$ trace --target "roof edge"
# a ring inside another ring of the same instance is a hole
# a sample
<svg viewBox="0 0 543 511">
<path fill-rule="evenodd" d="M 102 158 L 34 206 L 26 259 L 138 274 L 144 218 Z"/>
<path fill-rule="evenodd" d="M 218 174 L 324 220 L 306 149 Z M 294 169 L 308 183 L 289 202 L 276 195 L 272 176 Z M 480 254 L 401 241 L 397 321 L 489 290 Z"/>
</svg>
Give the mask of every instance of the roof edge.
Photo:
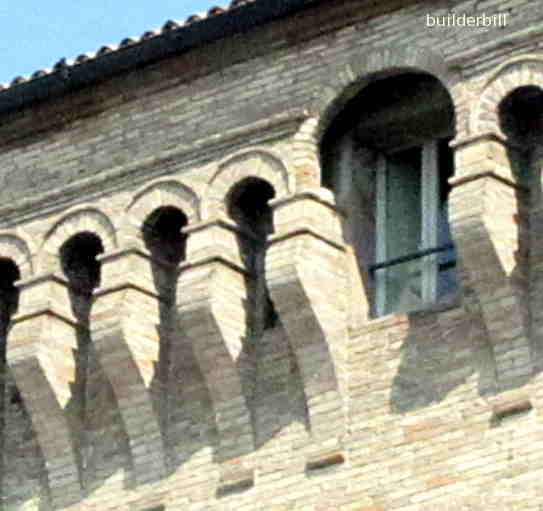
<svg viewBox="0 0 543 511">
<path fill-rule="evenodd" d="M 79 59 L 71 66 L 64 58 L 58 62 L 50 73 L 38 70 L 28 81 L 21 77 L 14 79 L 10 87 L 0 90 L 0 113 L 4 114 L 40 102 L 58 97 L 70 91 L 79 89 L 105 80 L 118 74 L 150 64 L 217 40 L 250 30 L 255 27 L 293 14 L 321 1 L 319 0 L 257 0 L 225 10 L 215 8 L 210 10 L 206 18 L 194 21 L 194 16 L 189 17 L 184 25 L 177 27 L 171 22 L 167 22 L 160 33 L 146 32 L 139 41 L 126 40 L 115 50 L 102 47 L 95 56 L 87 59 Z"/>
</svg>

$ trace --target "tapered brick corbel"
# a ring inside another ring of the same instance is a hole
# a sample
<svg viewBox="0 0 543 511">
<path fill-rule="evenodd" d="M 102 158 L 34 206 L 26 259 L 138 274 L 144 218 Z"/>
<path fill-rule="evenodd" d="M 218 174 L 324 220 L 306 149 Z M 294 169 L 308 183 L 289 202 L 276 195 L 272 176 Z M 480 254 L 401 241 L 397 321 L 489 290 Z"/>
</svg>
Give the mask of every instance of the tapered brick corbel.
<svg viewBox="0 0 543 511">
<path fill-rule="evenodd" d="M 270 202 L 274 212 L 275 234 L 270 240 L 266 258 L 266 274 L 268 287 L 278 315 L 286 331 L 300 370 L 308 406 L 310 425 L 313 434 L 325 437 L 341 432 L 344 421 L 344 404 L 346 381 L 345 353 L 347 338 L 345 251 L 340 234 L 340 215 L 328 190 L 318 189 Z"/>
<path fill-rule="evenodd" d="M 523 209 L 528 199 L 527 190 L 518 184 L 512 171 L 510 158 L 512 149 L 496 136 L 487 135 L 456 143 L 456 175 L 451 181 L 452 189 L 449 201 L 449 212 L 451 228 L 456 246 L 463 280 L 460 284 L 464 291 L 473 294 L 480 306 L 481 313 L 494 354 L 498 388 L 503 390 L 515 387 L 526 382 L 533 375 L 533 360 L 529 329 L 529 320 L 527 270 L 527 237 L 526 218 Z"/>
<path fill-rule="evenodd" d="M 75 381 L 76 366 L 74 354 L 78 348 L 76 332 L 77 323 L 71 312 L 67 281 L 53 273 L 19 282 L 20 297 L 18 314 L 12 318 L 7 351 L 7 361 L 30 417 L 46 462 L 49 489 L 51 501 L 54 506 L 66 506 L 79 500 L 81 496 L 81 475 L 77 447 L 73 442 L 76 434 L 73 418 L 68 419 L 66 407 L 72 397 L 71 386 Z"/>
<path fill-rule="evenodd" d="M 181 266 L 177 290 L 178 324 L 192 345 L 210 394 L 213 404 L 220 445 L 219 459 L 230 459 L 250 452 L 254 445 L 251 417 L 244 392 L 239 365 L 243 364 L 244 346 L 247 336 L 247 279 L 250 278 L 242 264 L 237 241 L 241 231 L 235 225 L 225 220 L 218 219 L 187 227 L 184 231 L 188 234 L 187 247 L 187 261 Z"/>
<path fill-rule="evenodd" d="M 92 340 L 100 363 L 112 387 L 129 441 L 134 483 L 140 484 L 159 479 L 165 472 L 165 458 L 158 406 L 154 405 L 150 387 L 156 376 L 160 349 L 159 320 L 159 306 L 160 298 L 153 280 L 149 254 L 139 248 L 129 248 L 100 256 L 102 288 L 95 290 L 90 322 Z"/>
</svg>

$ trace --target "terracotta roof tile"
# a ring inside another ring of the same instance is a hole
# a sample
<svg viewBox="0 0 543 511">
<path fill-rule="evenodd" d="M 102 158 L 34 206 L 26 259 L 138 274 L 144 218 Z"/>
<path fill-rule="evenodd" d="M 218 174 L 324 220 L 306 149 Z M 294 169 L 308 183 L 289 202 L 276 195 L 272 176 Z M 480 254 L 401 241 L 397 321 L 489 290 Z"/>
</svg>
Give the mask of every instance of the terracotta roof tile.
<svg viewBox="0 0 543 511">
<path fill-rule="evenodd" d="M 150 30 L 145 32 L 139 39 L 135 38 L 126 38 L 122 40 L 118 46 L 114 45 L 103 45 L 95 54 L 89 53 L 79 55 L 70 65 L 64 57 L 56 63 L 51 71 L 44 69 L 39 70 L 31 74 L 30 77 L 18 76 L 13 79 L 9 84 L 0 84 L 0 91 L 26 82 L 32 80 L 41 78 L 52 72 L 56 72 L 71 65 L 79 65 L 90 60 L 95 59 L 124 47 L 140 43 L 160 35 L 161 33 L 171 31 L 183 27 L 183 25 L 192 24 L 208 18 L 226 13 L 230 10 L 247 4 L 256 2 L 258 0 L 233 0 L 227 8 L 216 6 L 211 8 L 205 13 L 201 14 L 197 13 L 190 16 L 184 22 L 172 20 L 168 20 L 161 29 Z"/>
<path fill-rule="evenodd" d="M 34 72 L 29 77 L 17 76 L 8 84 L 0 84 L 0 98 L 14 88 L 23 84 L 27 85 L 36 80 L 47 80 L 49 76 L 58 73 L 59 77 L 65 79 L 70 76 L 70 68 L 87 65 L 90 61 L 98 61 L 104 57 L 108 58 L 112 54 L 123 51 L 128 47 L 140 44 L 144 44 L 148 41 L 166 35 L 170 32 L 183 29 L 211 18 L 214 19 L 251 4 L 261 4 L 264 9 L 266 5 L 265 0 L 232 0 L 227 7 L 214 6 L 205 13 L 196 13 L 188 17 L 185 21 L 175 20 L 169 20 L 159 29 L 147 31 L 138 38 L 125 38 L 117 45 L 104 45 L 95 53 L 89 52 L 78 56 L 73 60 L 61 59 L 50 69 L 41 69 Z M 305 4 L 300 0 L 293 0 L 293 4 Z M 268 10 L 274 10 L 269 5 Z"/>
</svg>

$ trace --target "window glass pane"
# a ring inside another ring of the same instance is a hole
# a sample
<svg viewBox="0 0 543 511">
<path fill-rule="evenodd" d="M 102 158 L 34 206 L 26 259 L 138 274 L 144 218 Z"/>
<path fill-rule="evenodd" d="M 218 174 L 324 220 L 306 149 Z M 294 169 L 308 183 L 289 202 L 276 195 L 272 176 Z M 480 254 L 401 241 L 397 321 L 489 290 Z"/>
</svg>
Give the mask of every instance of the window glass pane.
<svg viewBox="0 0 543 511">
<path fill-rule="evenodd" d="M 389 155 L 387 159 L 386 198 L 386 224 L 385 228 L 386 244 L 386 260 L 415 253 L 420 250 L 421 238 L 421 148 L 414 148 Z M 406 311 L 417 307 L 421 302 L 421 274 L 420 270 L 421 260 L 415 260 L 395 265 L 386 269 L 386 312 L 395 312 Z"/>
<path fill-rule="evenodd" d="M 453 292 L 456 287 L 456 272 L 455 268 L 456 262 L 456 256 L 454 248 L 438 253 L 438 283 L 437 296 L 443 296 Z M 448 221 L 448 202 L 441 203 L 438 219 L 438 243 L 440 247 L 447 244 L 452 244 L 452 238 Z"/>
<path fill-rule="evenodd" d="M 405 312 L 419 308 L 423 304 L 421 284 L 422 282 L 420 269 L 421 265 L 421 258 L 415 260 L 398 264 L 382 270 L 385 274 L 386 289 L 387 299 L 384 313 L 401 312 Z"/>
<path fill-rule="evenodd" d="M 386 223 L 386 256 L 387 260 L 416 252 L 420 249 L 421 233 L 421 154 L 420 147 L 395 153 L 387 158 Z"/>
</svg>

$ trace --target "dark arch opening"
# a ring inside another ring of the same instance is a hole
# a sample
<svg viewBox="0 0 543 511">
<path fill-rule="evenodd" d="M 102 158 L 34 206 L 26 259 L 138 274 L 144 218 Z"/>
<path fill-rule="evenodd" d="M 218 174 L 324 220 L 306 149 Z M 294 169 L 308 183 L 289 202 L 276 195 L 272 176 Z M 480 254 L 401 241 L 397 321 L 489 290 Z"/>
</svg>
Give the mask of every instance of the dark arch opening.
<svg viewBox="0 0 543 511">
<path fill-rule="evenodd" d="M 171 264 L 178 264 L 185 258 L 186 248 L 186 237 L 181 229 L 187 225 L 187 216 L 180 210 L 172 206 L 167 206 L 159 208 L 149 215 L 143 225 L 142 230 L 144 242 L 147 248 L 151 253 L 153 257 Z"/>
<path fill-rule="evenodd" d="M 375 75 L 374 80 L 349 99 L 326 129 L 320 143 L 322 185 L 334 191 L 337 203 L 349 214 L 343 224 L 344 239 L 352 249 L 349 266 L 354 301 L 362 298 L 355 283 L 361 281 L 366 301 L 364 314 L 375 315 L 420 309 L 438 300 L 451 300 L 456 293 L 455 257 L 448 221 L 449 178 L 453 175 L 453 156 L 448 144 L 454 133 L 454 107 L 451 96 L 439 79 L 427 73 L 407 70 Z M 426 250 L 436 250 L 432 256 L 424 255 Z"/>
<path fill-rule="evenodd" d="M 498 108 L 500 127 L 505 135 L 506 135 L 514 141 L 520 143 L 534 143 L 540 137 L 543 132 L 543 92 L 538 86 L 524 86 L 516 89 L 506 96 L 500 103 Z"/>
<path fill-rule="evenodd" d="M 268 202 L 275 197 L 275 189 L 267 182 L 257 177 L 248 177 L 235 185 L 230 191 L 226 199 L 228 215 L 240 226 L 243 232 L 238 239 L 243 260 L 245 266 L 254 277 L 250 292 L 252 302 L 251 328 L 257 336 L 264 330 L 275 326 L 277 316 L 266 285 L 265 268 L 265 259 L 267 238 L 273 231 L 273 214 Z"/>
<path fill-rule="evenodd" d="M 6 439 L 4 434 L 6 422 L 6 408 L 10 405 L 20 405 L 21 401 L 21 397 L 15 385 L 10 390 L 8 381 L 6 360 L 7 350 L 7 338 L 11 320 L 13 316 L 17 311 L 19 299 L 19 291 L 15 284 L 21 277 L 19 269 L 15 262 L 10 259 L 0 257 L 0 450 L 3 452 L 4 443 Z M 0 457 L 0 474 L 4 473 L 5 466 L 3 457 Z M 0 490 L 2 485 L 2 481 L 0 481 Z M 9 400 L 7 394 L 10 393 Z"/>
<path fill-rule="evenodd" d="M 273 231 L 272 213 L 268 202 L 275 196 L 275 192 L 272 186 L 267 182 L 259 178 L 250 177 L 243 180 L 234 187 L 230 192 L 227 199 L 228 213 L 231 218 L 237 223 L 247 228 L 258 238 L 262 240 Z"/>
<path fill-rule="evenodd" d="M 21 277 L 20 272 L 16 264 L 10 259 L 4 258 L 0 258 L 0 323 L 1 325 L 0 336 L 5 336 L 10 318 L 14 315 L 17 310 L 19 298 L 19 292 L 15 284 Z"/>
<path fill-rule="evenodd" d="M 439 79 L 427 73 L 419 72 L 400 72 L 377 77 L 348 101 L 333 119 L 325 131 L 320 142 L 320 152 L 322 160 L 323 186 L 333 189 L 333 164 L 331 160 L 340 140 L 350 133 L 355 132 L 360 145 L 377 150 L 409 145 L 423 138 L 434 138 L 436 133 L 447 133 L 450 139 L 454 134 L 455 115 L 453 103 L 449 93 Z"/>
<path fill-rule="evenodd" d="M 175 412 L 171 405 L 170 394 L 171 390 L 170 385 L 175 385 L 175 378 L 172 379 L 171 369 L 176 366 L 177 361 L 172 358 L 172 351 L 180 348 L 174 344 L 174 335 L 177 329 L 176 308 L 178 274 L 177 267 L 186 257 L 186 244 L 187 236 L 181 231 L 188 223 L 188 217 L 179 209 L 173 206 L 162 206 L 154 210 L 145 220 L 141 228 L 141 234 L 145 245 L 151 256 L 150 267 L 155 288 L 160 298 L 159 303 L 159 316 L 158 320 L 159 348 L 158 363 L 155 368 L 155 373 L 151 386 L 151 393 L 153 404 L 159 417 L 160 428 L 164 437 L 168 437 L 168 431 L 171 415 Z"/>
<path fill-rule="evenodd" d="M 516 263 L 516 268 L 512 278 L 523 288 L 530 279 L 530 252 L 538 246 L 532 247 L 531 225 L 532 203 L 537 203 L 537 198 L 541 192 L 539 185 L 533 186 L 539 183 L 541 170 L 540 161 L 541 155 L 540 150 L 543 133 L 543 91 L 539 86 L 530 85 L 516 88 L 503 99 L 498 106 L 499 126 L 507 138 L 507 155 L 512 175 L 516 182 L 524 187 L 516 190 L 516 209 L 514 213 L 517 218 L 518 230 L 518 248 L 515 253 Z"/>
<path fill-rule="evenodd" d="M 94 289 L 100 285 L 100 271 L 101 267 L 100 262 L 96 259 L 98 255 L 104 252 L 104 248 L 100 239 L 97 235 L 89 232 L 83 232 L 74 235 L 61 246 L 60 251 L 61 266 L 64 273 L 68 280 L 71 291 L 87 297 L 91 296 Z"/>
<path fill-rule="evenodd" d="M 5 383 L 5 369 L 7 342 L 7 337 L 10 325 L 11 319 L 17 311 L 19 300 L 19 291 L 15 284 L 21 277 L 19 269 L 15 262 L 10 259 L 4 258 L 0 258 L 0 397 L 0 416 L 4 414 L 2 412 L 4 405 Z M 15 388 L 11 398 L 13 402 L 19 402 L 20 398 Z M 0 424 L 0 436 L 3 429 Z"/>
<path fill-rule="evenodd" d="M 76 420 L 78 425 L 84 424 L 84 428 L 74 429 L 73 440 L 76 446 L 76 461 L 83 473 L 87 458 L 88 434 L 88 422 L 92 415 L 89 411 L 93 408 L 95 401 L 94 386 L 101 372 L 92 342 L 90 328 L 90 319 L 94 290 L 101 285 L 101 264 L 97 257 L 105 251 L 101 240 L 94 232 L 84 231 L 73 235 L 61 245 L 59 255 L 61 268 L 68 282 L 69 300 L 73 314 L 77 322 L 75 332 L 77 347 L 74 351 L 75 371 L 75 379 L 72 385 L 72 396 L 65 409 L 69 421 Z"/>
</svg>

